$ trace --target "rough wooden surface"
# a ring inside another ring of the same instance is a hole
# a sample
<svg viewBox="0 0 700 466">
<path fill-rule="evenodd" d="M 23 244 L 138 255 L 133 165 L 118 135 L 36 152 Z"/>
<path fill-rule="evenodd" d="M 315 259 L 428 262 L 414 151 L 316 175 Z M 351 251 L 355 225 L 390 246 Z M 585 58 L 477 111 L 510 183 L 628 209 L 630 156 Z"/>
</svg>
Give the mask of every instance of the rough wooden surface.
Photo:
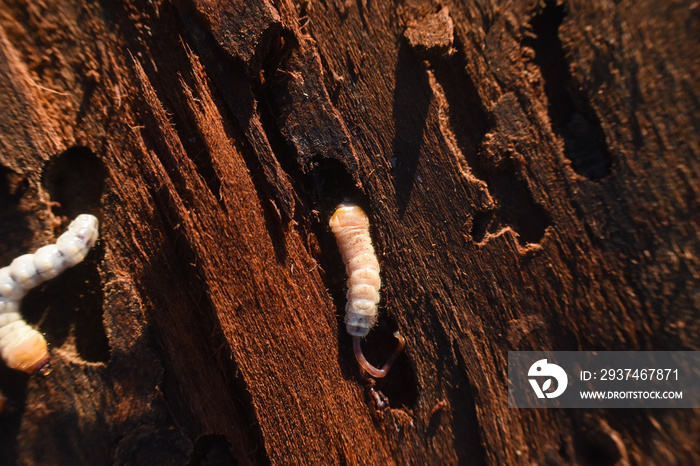
<svg viewBox="0 0 700 466">
<path fill-rule="evenodd" d="M 506 407 L 506 359 L 508 350 L 699 350 L 700 268 L 698 257 L 700 7 L 692 1 L 443 2 L 180 0 L 102 2 L 1 0 L 0 19 L 0 262 L 50 242 L 76 213 L 92 212 L 102 219 L 101 242 L 86 262 L 32 292 L 22 305 L 26 317 L 48 335 L 54 372 L 29 377 L 0 368 L 0 389 L 19 404 L 0 420 L 0 457 L 5 464 L 337 464 L 690 464 L 700 462 L 700 421 L 697 410 L 519 410 Z M 384 283 L 381 322 L 364 345 L 371 360 L 380 363 L 393 349 L 396 328 L 407 338 L 407 350 L 373 397 L 360 376 L 342 320 L 345 274 L 327 222 L 334 205 L 346 198 L 362 203 L 371 217 Z"/>
</svg>

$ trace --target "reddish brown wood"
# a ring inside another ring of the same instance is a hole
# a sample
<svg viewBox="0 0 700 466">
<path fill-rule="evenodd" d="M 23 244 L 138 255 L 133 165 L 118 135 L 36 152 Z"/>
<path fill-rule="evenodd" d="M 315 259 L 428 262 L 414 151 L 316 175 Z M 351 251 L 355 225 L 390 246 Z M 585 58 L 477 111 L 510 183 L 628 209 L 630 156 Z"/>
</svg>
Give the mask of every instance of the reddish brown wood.
<svg viewBox="0 0 700 466">
<path fill-rule="evenodd" d="M 54 370 L 47 376 L 27 376 L 0 368 L 0 390 L 18 403 L 17 410 L 0 418 L 0 457 L 9 464 L 581 464 L 698 464 L 700 423 L 696 410 L 517 410 L 506 407 L 507 352 L 513 350 L 699 350 L 700 267 L 698 255 L 699 130 L 700 8 L 692 1 L 444 2 L 333 2 L 158 0 L 152 2 L 4 1 L 0 1 L 0 259 L 3 264 L 56 238 L 67 220 L 82 212 L 96 213 L 103 223 L 100 244 L 84 263 L 29 294 L 22 311 L 48 336 Z M 371 363 L 380 364 L 392 353 L 396 328 L 406 337 L 406 352 L 373 390 L 364 384 L 342 323 L 345 273 L 327 221 L 335 205 L 346 198 L 361 204 L 370 215 L 382 270 L 382 318 L 362 347 Z"/>
</svg>

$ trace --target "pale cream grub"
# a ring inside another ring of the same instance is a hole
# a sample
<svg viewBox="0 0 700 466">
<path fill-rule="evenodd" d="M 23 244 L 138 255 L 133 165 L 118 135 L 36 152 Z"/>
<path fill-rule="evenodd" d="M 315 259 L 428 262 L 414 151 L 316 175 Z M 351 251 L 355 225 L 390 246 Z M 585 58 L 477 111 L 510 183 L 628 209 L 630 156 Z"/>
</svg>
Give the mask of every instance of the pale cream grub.
<svg viewBox="0 0 700 466">
<path fill-rule="evenodd" d="M 405 346 L 405 340 L 397 331 L 394 335 L 399 341 L 398 347 L 384 366 L 380 370 L 370 364 L 363 355 L 361 347 L 361 338 L 366 336 L 377 321 L 377 306 L 380 300 L 379 291 L 381 284 L 379 272 L 379 265 L 369 233 L 369 220 L 363 209 L 356 204 L 344 203 L 338 206 L 330 220 L 329 225 L 334 234 L 343 259 L 348 277 L 348 285 L 345 323 L 348 333 L 353 336 L 353 347 L 356 358 L 363 369 L 375 378 L 384 377 L 393 363 Z"/>
<path fill-rule="evenodd" d="M 20 302 L 30 289 L 54 277 L 83 260 L 98 238 L 98 219 L 90 214 L 82 214 L 70 223 L 66 232 L 61 235 L 55 244 L 42 247 L 34 253 L 21 256 L 13 261 L 9 266 L 0 269 L 0 355 L 8 367 L 29 373 L 33 373 L 44 369 L 48 366 L 49 356 L 46 342 L 43 335 L 24 321 L 19 312 Z"/>
</svg>

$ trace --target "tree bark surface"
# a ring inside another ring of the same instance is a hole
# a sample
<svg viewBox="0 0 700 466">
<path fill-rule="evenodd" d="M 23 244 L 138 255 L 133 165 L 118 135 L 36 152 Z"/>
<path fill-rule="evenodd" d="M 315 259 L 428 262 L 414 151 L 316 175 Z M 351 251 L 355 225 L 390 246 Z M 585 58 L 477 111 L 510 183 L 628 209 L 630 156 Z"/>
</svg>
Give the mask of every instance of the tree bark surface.
<svg viewBox="0 0 700 466">
<path fill-rule="evenodd" d="M 700 273 L 698 225 L 700 179 L 700 6 L 692 1 L 404 1 L 170 0 L 101 2 L 0 0 L 0 263 L 54 241 L 70 219 L 86 211 L 101 220 L 100 241 L 84 262 L 31 292 L 22 302 L 22 314 L 45 334 L 50 346 L 52 372 L 28 376 L 0 367 L 0 390 L 17 404 L 0 418 L 0 457 L 4 464 L 516 464 L 700 464 L 700 418 L 697 410 L 532 410 L 507 408 L 507 355 L 515 350 L 700 350 Z M 346 272 L 327 222 L 335 206 L 346 199 L 361 204 L 368 213 L 382 271 L 380 321 L 363 343 L 368 359 L 379 366 L 393 350 L 395 329 L 406 338 L 407 348 L 387 377 L 371 388 L 359 370 L 343 323 Z"/>
</svg>

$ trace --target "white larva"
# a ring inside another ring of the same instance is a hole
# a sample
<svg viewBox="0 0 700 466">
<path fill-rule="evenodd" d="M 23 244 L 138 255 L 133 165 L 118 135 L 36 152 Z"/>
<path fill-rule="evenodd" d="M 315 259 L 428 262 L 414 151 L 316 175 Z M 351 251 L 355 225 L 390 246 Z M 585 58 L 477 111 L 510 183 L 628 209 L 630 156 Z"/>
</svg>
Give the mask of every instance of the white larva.
<svg viewBox="0 0 700 466">
<path fill-rule="evenodd" d="M 367 361 L 362 352 L 361 341 L 375 324 L 377 319 L 377 306 L 380 300 L 379 291 L 381 284 L 379 272 L 379 264 L 372 243 L 369 231 L 369 220 L 362 208 L 353 204 L 345 203 L 339 205 L 330 219 L 329 225 L 334 234 L 343 259 L 348 277 L 347 284 L 348 285 L 345 323 L 348 333 L 353 336 L 353 347 L 356 358 L 361 367 L 374 377 L 384 377 L 393 363 L 405 346 L 405 340 L 397 331 L 394 335 L 399 341 L 399 345 L 385 365 L 379 370 Z"/>
<path fill-rule="evenodd" d="M 93 246 L 98 236 L 98 221 L 93 215 L 81 214 L 71 222 L 67 230 L 60 236 L 55 244 L 42 247 L 33 254 L 28 254 L 18 257 L 8 266 L 0 269 L 0 355 L 8 367 L 30 373 L 34 373 L 46 367 L 49 359 L 47 345 L 43 335 L 26 323 L 19 313 L 20 301 L 30 289 L 58 275 L 67 269 L 82 261 Z"/>
</svg>

